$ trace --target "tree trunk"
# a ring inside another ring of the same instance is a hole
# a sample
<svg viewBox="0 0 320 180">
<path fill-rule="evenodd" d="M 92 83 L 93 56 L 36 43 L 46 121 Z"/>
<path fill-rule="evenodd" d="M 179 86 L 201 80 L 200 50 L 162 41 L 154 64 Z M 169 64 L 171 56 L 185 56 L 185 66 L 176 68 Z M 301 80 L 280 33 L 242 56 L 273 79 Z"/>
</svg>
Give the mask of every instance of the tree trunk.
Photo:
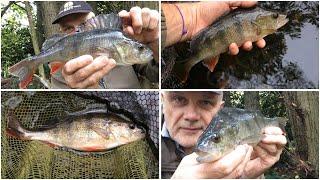
<svg viewBox="0 0 320 180">
<path fill-rule="evenodd" d="M 32 7 L 28 1 L 24 1 L 26 11 L 28 19 L 29 25 L 29 29 L 31 36 L 31 38 L 33 46 L 34 51 L 37 56 L 40 52 L 39 46 L 37 38 L 36 28 L 35 27 L 33 18 Z M 41 65 L 37 68 L 39 69 L 39 73 L 42 78 L 46 79 L 44 71 L 44 69 L 43 65 Z"/>
<path fill-rule="evenodd" d="M 35 1 L 35 3 L 37 7 L 37 18 L 36 25 L 37 31 L 37 35 L 38 43 L 41 50 L 42 46 L 42 45 L 45 40 L 44 37 L 44 28 L 42 23 L 43 21 L 42 17 L 43 17 L 42 13 L 44 12 L 42 8 L 41 3 L 40 1 Z"/>
<path fill-rule="evenodd" d="M 245 109 L 255 110 L 259 110 L 260 109 L 259 98 L 259 91 L 245 91 L 244 94 L 244 105 Z"/>
<path fill-rule="evenodd" d="M 284 97 L 286 105 L 288 117 L 290 122 L 292 126 L 291 130 L 296 144 L 296 152 L 302 160 L 310 162 L 316 173 L 318 177 L 319 173 L 319 159 L 318 155 L 319 149 L 319 136 L 318 132 L 319 128 L 319 92 L 291 92 L 283 92 Z"/>
<path fill-rule="evenodd" d="M 55 24 L 54 26 L 52 23 L 59 11 L 59 3 L 52 1 L 40 1 L 39 3 L 44 13 L 42 13 L 42 22 L 44 29 L 45 37 L 46 39 L 51 36 L 55 34 L 59 33 L 59 26 Z"/>
<path fill-rule="evenodd" d="M 223 94 L 225 103 L 224 106 L 227 107 L 232 107 L 231 98 L 230 96 L 231 92 L 229 91 L 224 91 Z"/>
</svg>

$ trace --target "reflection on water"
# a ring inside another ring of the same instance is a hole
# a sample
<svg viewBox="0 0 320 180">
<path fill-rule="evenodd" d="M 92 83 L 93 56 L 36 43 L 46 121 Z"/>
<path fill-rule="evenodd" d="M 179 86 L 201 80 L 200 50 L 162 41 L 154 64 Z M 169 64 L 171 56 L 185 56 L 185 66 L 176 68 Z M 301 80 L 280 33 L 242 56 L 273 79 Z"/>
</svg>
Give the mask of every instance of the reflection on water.
<svg viewBox="0 0 320 180">
<path fill-rule="evenodd" d="M 200 62 L 191 70 L 189 79 L 186 84 L 172 83 L 168 83 L 164 82 L 163 88 L 264 88 L 315 88 L 319 87 L 319 61 L 319 34 L 319 3 L 315 1 L 306 1 L 304 2 L 260 2 L 259 5 L 266 9 L 270 9 L 287 13 L 290 20 L 287 24 L 276 33 L 266 37 L 267 46 L 263 49 L 254 48 L 251 52 L 244 52 L 240 51 L 239 55 L 235 56 L 231 56 L 227 54 L 222 54 L 218 64 L 214 72 L 210 73 Z M 179 56 L 183 56 L 180 51 Z"/>
<path fill-rule="evenodd" d="M 290 61 L 296 64 L 303 69 L 306 77 L 308 79 L 316 84 L 318 84 L 318 76 L 319 72 L 318 68 L 313 68 L 315 67 L 319 67 L 319 60 L 318 62 L 319 56 L 319 47 L 318 40 L 319 42 L 318 35 L 319 29 L 315 26 L 307 22 L 301 32 L 301 38 L 293 39 L 286 35 L 285 37 L 287 44 L 287 48 L 288 48 L 287 52 L 284 57 L 285 60 L 292 60 Z"/>
</svg>

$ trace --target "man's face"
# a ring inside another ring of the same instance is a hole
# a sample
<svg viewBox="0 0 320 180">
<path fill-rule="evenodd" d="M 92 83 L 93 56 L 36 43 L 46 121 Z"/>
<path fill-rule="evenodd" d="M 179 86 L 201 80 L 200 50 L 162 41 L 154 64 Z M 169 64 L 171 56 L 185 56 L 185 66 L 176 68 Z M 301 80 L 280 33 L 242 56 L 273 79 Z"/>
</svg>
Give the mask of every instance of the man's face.
<svg viewBox="0 0 320 180">
<path fill-rule="evenodd" d="M 162 94 L 163 104 L 163 112 L 165 120 L 166 126 L 172 139 L 179 143 L 182 147 L 189 148 L 195 146 L 197 140 L 202 133 L 210 123 L 212 119 L 217 113 L 223 105 L 222 96 L 211 92 L 165 92 Z"/>
<path fill-rule="evenodd" d="M 76 27 L 83 23 L 88 19 L 92 17 L 88 17 L 89 14 L 87 13 L 79 13 L 77 14 L 71 14 L 62 18 L 59 23 L 60 29 L 61 32 L 64 33 L 71 34 L 69 33 L 74 33 L 76 31 Z"/>
</svg>

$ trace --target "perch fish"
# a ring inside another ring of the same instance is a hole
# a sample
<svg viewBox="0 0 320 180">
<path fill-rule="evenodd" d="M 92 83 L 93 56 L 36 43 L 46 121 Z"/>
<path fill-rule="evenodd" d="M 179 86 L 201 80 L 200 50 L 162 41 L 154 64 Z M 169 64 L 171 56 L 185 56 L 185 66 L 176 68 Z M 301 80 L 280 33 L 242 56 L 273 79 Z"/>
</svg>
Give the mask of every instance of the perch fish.
<svg viewBox="0 0 320 180">
<path fill-rule="evenodd" d="M 19 77 L 20 82 L 19 85 L 20 88 L 26 88 L 28 84 L 32 81 L 32 77 L 39 65 L 50 62 L 51 70 L 51 74 L 55 73 L 64 63 L 72 59 L 80 56 L 89 54 L 95 57 L 103 55 L 115 60 L 117 65 L 128 66 L 135 64 L 145 64 L 153 59 L 153 54 L 150 48 L 125 36 L 120 29 L 122 25 L 120 17 L 114 14 L 103 14 L 88 20 L 77 28 L 77 32 L 73 34 L 57 34 L 46 40 L 43 45 L 41 53 L 37 55 L 23 60 L 9 68 L 9 72 L 13 75 Z"/>
<path fill-rule="evenodd" d="M 221 18 L 211 25 L 201 31 L 192 39 L 190 44 L 191 56 L 185 60 L 175 62 L 173 71 L 177 77 L 184 83 L 187 79 L 190 71 L 193 66 L 202 61 L 205 66 L 212 72 L 217 64 L 219 55 L 228 51 L 229 46 L 232 42 L 240 45 L 248 41 L 254 42 L 261 39 L 270 34 L 274 33 L 288 22 L 286 15 L 275 12 L 265 10 L 259 7 L 248 9 L 244 9 L 240 8 Z"/>
<path fill-rule="evenodd" d="M 110 149 L 142 139 L 145 137 L 145 130 L 128 121 L 121 116 L 111 113 L 87 113 L 80 115 L 69 115 L 64 120 L 59 123 L 49 126 L 37 131 L 25 129 L 17 119 L 12 111 L 9 111 L 8 116 L 8 125 L 6 130 L 9 135 L 25 140 L 36 140 L 41 141 L 54 147 L 64 147 L 79 151 L 92 152 L 104 151 Z"/>
<path fill-rule="evenodd" d="M 219 159 L 233 150 L 234 150 L 237 145 L 244 144 L 254 145 L 258 144 L 263 136 L 263 129 L 269 126 L 284 127 L 288 119 L 279 117 L 273 118 L 267 118 L 262 115 L 260 111 L 253 111 L 235 108 L 223 108 L 218 114 L 211 122 L 207 128 L 198 139 L 195 150 L 194 151 L 199 155 L 197 159 L 198 162 L 203 163 L 215 161 Z"/>
</svg>

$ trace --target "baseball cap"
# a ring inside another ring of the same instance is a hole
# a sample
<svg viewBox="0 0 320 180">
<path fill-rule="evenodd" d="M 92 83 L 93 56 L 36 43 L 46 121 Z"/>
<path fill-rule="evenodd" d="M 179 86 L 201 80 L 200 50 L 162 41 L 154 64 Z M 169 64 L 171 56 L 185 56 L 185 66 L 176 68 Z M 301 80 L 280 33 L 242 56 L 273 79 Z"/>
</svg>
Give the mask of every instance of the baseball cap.
<svg viewBox="0 0 320 180">
<path fill-rule="evenodd" d="M 62 18 L 68 15 L 76 13 L 89 13 L 93 11 L 92 7 L 87 3 L 83 1 L 69 1 L 65 3 L 64 4 L 60 9 L 59 12 L 56 17 L 52 23 L 53 24 L 54 24 L 58 23 L 61 19 Z"/>
</svg>

